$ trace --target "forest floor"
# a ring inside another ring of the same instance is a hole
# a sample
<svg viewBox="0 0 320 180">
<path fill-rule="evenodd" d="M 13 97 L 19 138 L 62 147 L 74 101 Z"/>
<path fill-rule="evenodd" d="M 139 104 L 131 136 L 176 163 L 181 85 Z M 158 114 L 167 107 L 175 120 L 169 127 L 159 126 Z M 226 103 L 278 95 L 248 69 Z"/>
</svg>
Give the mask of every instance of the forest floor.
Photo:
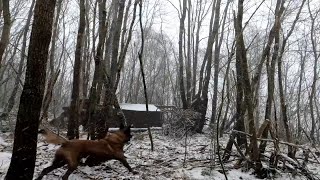
<svg viewBox="0 0 320 180">
<path fill-rule="evenodd" d="M 125 154 L 129 163 L 134 170 L 138 171 L 138 174 L 134 175 L 128 172 L 128 170 L 117 161 L 112 160 L 105 163 L 100 166 L 92 167 L 84 166 L 80 167 L 70 176 L 69 180 L 110 179 L 148 179 L 153 180 L 180 179 L 193 180 L 208 179 L 221 180 L 225 179 L 222 173 L 220 164 L 217 161 L 214 168 L 210 170 L 210 144 L 209 135 L 205 133 L 203 134 L 196 134 L 188 138 L 186 142 L 184 138 L 178 139 L 164 136 L 161 131 L 153 131 L 154 151 L 151 151 L 150 143 L 147 132 L 132 133 L 134 136 L 128 145 L 125 146 Z M 41 170 L 51 164 L 55 151 L 59 146 L 46 144 L 39 136 L 35 174 L 36 178 Z M 10 163 L 12 144 L 13 138 L 12 134 L 4 133 L 0 135 L 0 179 L 4 179 L 5 174 Z M 251 173 L 253 171 L 245 172 L 240 169 L 233 168 L 237 158 L 236 153 L 236 149 L 228 162 L 225 165 L 226 173 L 229 180 L 253 180 L 258 179 Z M 271 179 L 281 180 L 286 179 L 304 180 L 306 177 L 299 174 L 293 175 L 288 172 L 282 171 L 277 173 Z M 307 166 L 308 170 L 316 177 L 320 177 L 320 167 L 317 162 L 320 158 L 311 160 Z M 66 166 L 52 172 L 43 178 L 48 180 L 59 179 L 66 170 Z M 219 140 L 224 147 L 228 139 L 228 135 L 226 135 Z M 187 153 L 185 156 L 185 143 L 187 143 Z M 302 154 L 302 150 L 297 152 L 297 155 Z"/>
</svg>

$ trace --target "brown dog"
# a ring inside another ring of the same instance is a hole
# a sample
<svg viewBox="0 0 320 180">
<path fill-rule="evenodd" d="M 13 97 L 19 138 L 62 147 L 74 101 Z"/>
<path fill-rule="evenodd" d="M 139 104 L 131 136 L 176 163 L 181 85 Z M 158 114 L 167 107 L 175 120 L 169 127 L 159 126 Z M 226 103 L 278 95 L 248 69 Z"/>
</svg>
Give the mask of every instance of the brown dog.
<svg viewBox="0 0 320 180">
<path fill-rule="evenodd" d="M 132 138 L 130 127 L 131 126 L 125 127 L 121 124 L 119 130 L 115 132 L 107 134 L 103 139 L 97 140 L 67 140 L 47 130 L 42 129 L 38 132 L 43 135 L 48 142 L 54 144 L 61 144 L 61 146 L 56 152 L 52 165 L 44 169 L 43 170 L 37 179 L 38 180 L 42 179 L 44 175 L 48 174 L 50 172 L 67 164 L 68 168 L 67 172 L 63 175 L 62 179 L 67 180 L 69 176 L 77 167 L 81 159 L 88 156 L 88 158 L 93 157 L 93 159 L 99 158 L 100 162 L 109 160 L 113 159 L 118 160 L 131 172 L 135 173 L 130 166 L 125 158 L 123 148 L 125 143 L 127 143 Z"/>
</svg>

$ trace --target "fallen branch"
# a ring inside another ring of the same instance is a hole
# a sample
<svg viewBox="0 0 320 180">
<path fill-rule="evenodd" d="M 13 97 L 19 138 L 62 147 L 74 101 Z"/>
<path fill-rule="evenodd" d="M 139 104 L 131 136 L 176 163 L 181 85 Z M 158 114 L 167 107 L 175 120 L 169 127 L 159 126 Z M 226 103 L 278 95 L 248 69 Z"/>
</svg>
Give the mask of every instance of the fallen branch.
<svg viewBox="0 0 320 180">
<path fill-rule="evenodd" d="M 279 144 L 282 144 L 294 147 L 300 148 L 306 150 L 309 148 L 306 148 L 306 146 L 294 144 L 295 143 L 291 143 L 283 141 L 278 141 Z M 272 139 L 258 138 L 256 139 L 260 141 L 274 142 L 276 141 Z M 250 137 L 252 136 L 252 135 L 245 132 L 234 130 L 232 130 L 236 133 L 238 133 L 246 135 Z"/>
<path fill-rule="evenodd" d="M 307 168 L 300 165 L 299 161 L 297 161 L 291 158 L 286 155 L 282 154 L 277 155 L 280 157 L 281 157 L 282 160 L 288 162 L 293 166 L 296 168 L 294 170 L 296 171 L 297 169 L 301 171 L 299 172 L 310 180 L 312 180 L 319 179 L 319 178 L 313 175 Z M 287 166 L 286 164 L 286 168 L 290 168 Z"/>
</svg>

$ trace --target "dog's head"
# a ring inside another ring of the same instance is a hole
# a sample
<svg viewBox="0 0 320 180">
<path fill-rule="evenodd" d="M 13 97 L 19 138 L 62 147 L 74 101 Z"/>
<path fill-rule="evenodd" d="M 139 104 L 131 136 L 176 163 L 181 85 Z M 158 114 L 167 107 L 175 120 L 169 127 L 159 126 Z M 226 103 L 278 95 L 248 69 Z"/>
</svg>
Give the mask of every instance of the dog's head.
<svg viewBox="0 0 320 180">
<path fill-rule="evenodd" d="M 131 125 L 129 126 L 124 126 L 121 122 L 119 129 L 119 131 L 123 132 L 125 136 L 125 143 L 129 142 L 132 137 L 131 130 Z"/>
<path fill-rule="evenodd" d="M 104 139 L 115 143 L 124 143 L 122 144 L 129 142 L 132 137 L 131 132 L 131 126 L 125 126 L 121 123 L 119 128 L 120 129 L 114 132 L 111 132 L 106 135 Z"/>
</svg>

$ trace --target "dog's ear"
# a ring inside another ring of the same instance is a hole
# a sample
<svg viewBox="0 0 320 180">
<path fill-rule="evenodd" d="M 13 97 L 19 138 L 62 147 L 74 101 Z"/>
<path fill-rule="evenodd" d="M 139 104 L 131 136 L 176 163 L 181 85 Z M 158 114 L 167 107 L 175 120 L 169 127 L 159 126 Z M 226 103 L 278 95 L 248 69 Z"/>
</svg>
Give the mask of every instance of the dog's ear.
<svg viewBox="0 0 320 180">
<path fill-rule="evenodd" d="M 120 123 L 120 129 L 119 127 L 120 130 L 124 129 L 124 127 L 123 123 Z"/>
</svg>

